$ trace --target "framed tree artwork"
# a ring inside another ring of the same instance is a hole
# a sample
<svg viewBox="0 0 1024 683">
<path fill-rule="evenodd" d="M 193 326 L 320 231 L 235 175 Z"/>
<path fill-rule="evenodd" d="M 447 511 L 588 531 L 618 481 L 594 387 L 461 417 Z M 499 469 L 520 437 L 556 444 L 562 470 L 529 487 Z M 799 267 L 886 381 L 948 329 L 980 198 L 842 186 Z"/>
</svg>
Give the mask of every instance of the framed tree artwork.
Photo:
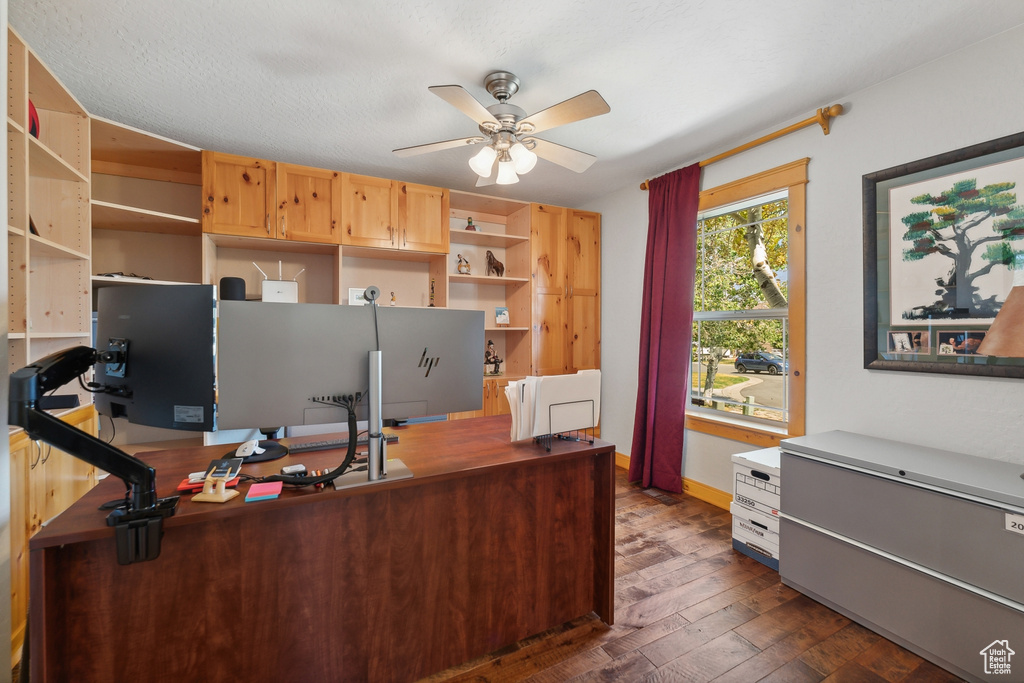
<svg viewBox="0 0 1024 683">
<path fill-rule="evenodd" d="M 1024 132 L 872 173 L 863 177 L 864 255 L 864 368 L 874 369 L 1013 377 L 1024 377 Z"/>
</svg>

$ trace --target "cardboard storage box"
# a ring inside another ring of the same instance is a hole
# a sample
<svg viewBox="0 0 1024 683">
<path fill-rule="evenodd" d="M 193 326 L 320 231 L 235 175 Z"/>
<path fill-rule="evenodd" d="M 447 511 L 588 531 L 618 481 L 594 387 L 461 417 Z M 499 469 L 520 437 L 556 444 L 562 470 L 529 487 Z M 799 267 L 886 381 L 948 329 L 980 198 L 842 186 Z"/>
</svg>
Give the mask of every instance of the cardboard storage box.
<svg viewBox="0 0 1024 683">
<path fill-rule="evenodd" d="M 738 551 L 778 571 L 779 567 L 779 517 L 771 515 L 767 515 L 734 502 L 729 506 L 733 517 L 733 548 Z"/>
<path fill-rule="evenodd" d="M 732 455 L 734 475 L 734 484 L 733 497 L 735 502 L 768 515 L 778 516 L 780 504 L 781 468 L 780 464 L 781 456 L 778 447 Z"/>
</svg>

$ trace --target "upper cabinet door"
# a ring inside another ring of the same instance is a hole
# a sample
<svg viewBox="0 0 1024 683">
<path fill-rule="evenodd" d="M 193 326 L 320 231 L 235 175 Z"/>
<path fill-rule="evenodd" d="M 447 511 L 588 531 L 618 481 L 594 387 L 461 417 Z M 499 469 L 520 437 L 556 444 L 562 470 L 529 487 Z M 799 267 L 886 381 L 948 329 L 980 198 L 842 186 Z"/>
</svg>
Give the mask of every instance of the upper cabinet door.
<svg viewBox="0 0 1024 683">
<path fill-rule="evenodd" d="M 256 237 L 276 237 L 275 176 L 275 162 L 207 151 L 202 151 L 203 201 L 202 230 L 208 233 Z"/>
<path fill-rule="evenodd" d="M 396 181 L 392 186 L 397 199 L 399 232 L 396 237 L 397 247 L 404 250 L 433 253 L 449 253 L 449 215 L 450 195 L 447 189 Z"/>
<path fill-rule="evenodd" d="M 568 221 L 568 278 L 569 286 L 568 301 L 569 317 L 570 372 L 579 370 L 600 368 L 600 329 L 601 235 L 600 214 L 589 212 L 570 210 Z"/>
<path fill-rule="evenodd" d="M 341 203 L 342 183 L 341 174 L 337 172 L 282 163 L 278 163 L 276 171 L 277 177 L 277 228 L 279 237 L 293 241 L 341 244 Z"/>
<path fill-rule="evenodd" d="M 395 217 L 398 211 L 397 202 L 393 201 L 391 180 L 345 173 L 342 177 L 342 227 L 341 242 L 344 245 L 385 248 L 398 248 Z"/>
<path fill-rule="evenodd" d="M 531 209 L 532 313 L 532 338 L 533 370 L 538 375 L 559 374 L 568 372 L 570 362 L 568 336 L 569 331 L 566 242 L 567 212 L 565 208 L 534 204 Z"/>
</svg>

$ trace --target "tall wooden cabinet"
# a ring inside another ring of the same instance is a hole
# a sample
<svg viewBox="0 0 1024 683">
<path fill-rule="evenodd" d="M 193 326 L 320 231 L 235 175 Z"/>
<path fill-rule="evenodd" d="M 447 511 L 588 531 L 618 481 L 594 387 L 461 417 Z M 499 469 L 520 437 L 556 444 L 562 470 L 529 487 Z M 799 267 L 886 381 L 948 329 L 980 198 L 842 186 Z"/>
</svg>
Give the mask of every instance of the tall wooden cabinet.
<svg viewBox="0 0 1024 683">
<path fill-rule="evenodd" d="M 533 355 L 535 372 L 540 375 L 568 373 L 600 367 L 600 214 L 546 205 L 534 204 L 531 208 L 531 254 L 533 285 Z"/>
</svg>

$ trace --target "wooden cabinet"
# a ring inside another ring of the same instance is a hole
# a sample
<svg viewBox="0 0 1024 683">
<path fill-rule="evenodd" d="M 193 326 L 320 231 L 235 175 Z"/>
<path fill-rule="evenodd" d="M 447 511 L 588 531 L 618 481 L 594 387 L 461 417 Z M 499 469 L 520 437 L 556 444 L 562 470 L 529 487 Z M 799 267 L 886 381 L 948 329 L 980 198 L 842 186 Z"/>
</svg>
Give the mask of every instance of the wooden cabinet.
<svg viewBox="0 0 1024 683">
<path fill-rule="evenodd" d="M 341 243 L 347 246 L 389 249 L 441 254 L 449 252 L 448 223 L 449 191 L 445 189 L 347 173 L 342 176 L 342 202 L 341 211 L 343 223 Z"/>
<path fill-rule="evenodd" d="M 395 248 L 394 226 L 392 215 L 398 211 L 393 207 L 392 180 L 344 173 L 342 177 L 342 216 L 343 220 L 342 245 L 382 248 Z"/>
<path fill-rule="evenodd" d="M 458 413 L 449 414 L 449 420 L 464 419 L 487 416 L 510 414 L 511 410 L 505 391 L 510 381 L 522 378 L 502 376 L 503 377 L 484 378 L 482 390 L 482 409 L 475 411 L 466 411 Z"/>
<path fill-rule="evenodd" d="M 600 323 L 601 309 L 600 296 L 601 274 L 601 219 L 600 214 L 569 209 L 567 224 L 567 277 L 568 281 L 567 318 L 569 327 L 567 332 L 569 372 L 600 368 Z"/>
<path fill-rule="evenodd" d="M 448 254 L 449 250 L 449 227 L 448 220 L 450 200 L 450 194 L 447 189 L 395 181 L 391 192 L 396 195 L 398 235 L 396 239 L 399 249 L 423 252 Z"/>
<path fill-rule="evenodd" d="M 277 236 L 275 199 L 276 169 L 275 162 L 203 150 L 202 155 L 203 179 L 203 205 L 202 232 L 234 236 L 272 238 Z"/>
<path fill-rule="evenodd" d="M 600 214 L 544 205 L 534 204 L 531 210 L 531 253 L 533 285 L 533 352 L 535 373 L 540 375 L 568 373 L 600 367 Z"/>
<path fill-rule="evenodd" d="M 566 308 L 568 292 L 567 269 L 567 209 L 535 204 L 531 208 L 532 303 L 533 317 L 532 321 L 534 372 L 539 375 L 567 373 L 569 365 L 567 339 L 569 327 Z"/>
<path fill-rule="evenodd" d="M 21 429 L 10 436 L 11 517 L 10 522 L 11 552 L 11 595 L 12 659 L 17 662 L 25 634 L 29 591 L 29 539 L 42 528 L 43 523 L 56 516 L 98 483 L 96 468 L 46 444 L 31 440 Z M 86 406 L 70 412 L 61 419 L 90 434 L 96 435 L 97 423 L 96 412 L 92 406 Z"/>
<path fill-rule="evenodd" d="M 341 198 L 342 184 L 339 172 L 281 163 L 276 164 L 277 188 L 276 192 L 277 208 L 277 238 L 295 241 L 340 244 Z"/>
</svg>

